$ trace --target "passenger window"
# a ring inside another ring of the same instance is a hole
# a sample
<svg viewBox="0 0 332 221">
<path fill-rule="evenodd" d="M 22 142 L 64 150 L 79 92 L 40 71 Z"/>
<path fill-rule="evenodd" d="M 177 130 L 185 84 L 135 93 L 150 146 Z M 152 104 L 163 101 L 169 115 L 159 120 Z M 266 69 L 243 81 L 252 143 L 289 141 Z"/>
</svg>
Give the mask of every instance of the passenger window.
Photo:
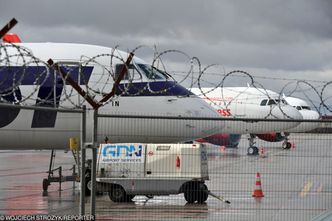
<svg viewBox="0 0 332 221">
<path fill-rule="evenodd" d="M 124 64 L 117 64 L 115 67 L 115 81 L 118 78 L 123 68 L 126 68 L 127 70 L 127 71 L 124 76 L 123 80 L 137 80 L 142 79 L 141 75 L 134 65 L 132 64 L 126 67 Z"/>
<path fill-rule="evenodd" d="M 261 101 L 260 106 L 265 106 L 267 102 L 267 99 Z"/>
</svg>

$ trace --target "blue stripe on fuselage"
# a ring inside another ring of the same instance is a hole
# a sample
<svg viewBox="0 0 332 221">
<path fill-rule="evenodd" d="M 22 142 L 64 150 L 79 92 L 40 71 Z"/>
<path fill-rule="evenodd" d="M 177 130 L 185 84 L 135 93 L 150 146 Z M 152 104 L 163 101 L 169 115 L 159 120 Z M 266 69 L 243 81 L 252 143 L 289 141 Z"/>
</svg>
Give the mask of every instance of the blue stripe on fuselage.
<svg viewBox="0 0 332 221">
<path fill-rule="evenodd" d="M 29 66 L 25 67 L 21 66 L 12 66 L 8 67 L 4 66 L 0 66 L 0 90 L 3 91 L 17 85 L 42 85 L 46 87 L 53 87 L 54 83 L 54 73 L 53 69 L 49 69 L 45 66 Z M 86 66 L 81 68 L 81 73 L 80 80 L 79 84 L 82 85 L 86 84 L 89 80 L 92 73 L 93 66 Z M 67 74 L 76 82 L 78 82 L 79 71 L 79 67 L 70 67 L 70 70 L 66 69 Z M 57 81 L 62 81 L 60 76 L 57 75 L 56 78 Z"/>
<path fill-rule="evenodd" d="M 59 75 L 54 75 L 53 69 L 48 70 L 46 66 L 31 66 L 27 67 L 19 66 L 2 67 L 0 69 L 0 100 L 1 98 L 10 103 L 19 103 L 22 98 L 19 86 L 22 85 L 40 85 L 37 96 L 36 106 L 58 107 L 63 88 L 63 81 Z M 57 115 L 57 111 L 39 110 L 35 110 L 33 116 L 31 128 L 51 128 L 55 126 L 56 119 Z M 93 67 L 91 66 L 81 67 L 81 70 L 77 67 L 63 67 L 67 74 L 76 82 L 78 82 L 80 70 L 82 74 L 80 76 L 80 84 L 84 84 L 88 82 L 92 73 Z M 11 110 L 4 108 L 0 108 L 0 112 L 4 115 L 0 117 L 0 127 L 6 126 L 15 120 L 20 110 L 17 108 L 15 114 L 7 115 L 6 113 Z M 16 94 L 12 93 L 13 88 Z M 56 87 L 54 87 L 54 83 L 56 83 Z"/>
<path fill-rule="evenodd" d="M 5 91 L 12 90 L 13 86 L 28 85 L 40 85 L 43 87 L 53 88 L 54 82 L 54 73 L 52 69 L 48 69 L 44 66 L 29 66 L 25 67 L 21 66 L 12 66 L 8 67 L 4 66 L 0 66 L 0 93 Z M 151 81 L 149 82 L 143 82 L 121 83 L 116 92 L 117 95 L 126 96 L 187 96 L 194 94 L 185 88 L 173 81 Z M 90 79 L 93 70 L 93 66 L 86 66 L 81 68 L 82 73 L 79 84 L 84 85 L 88 83 Z M 79 67 L 70 67 L 70 70 L 65 70 L 74 81 L 78 83 Z M 60 76 L 56 75 L 57 87 L 62 87 L 62 80 Z M 48 94 L 40 94 L 41 98 L 49 97 L 48 100 L 52 100 L 53 96 L 50 96 L 48 92 L 45 92 Z M 43 93 L 43 89 L 39 92 Z"/>
<path fill-rule="evenodd" d="M 34 66 L 24 67 L 20 66 L 8 67 L 0 66 L 0 102 L 3 100 L 9 103 L 19 103 L 22 99 L 20 88 L 19 85 L 40 85 L 37 96 L 36 102 L 36 106 L 58 107 L 63 88 L 63 81 L 59 75 L 55 75 L 56 79 L 54 81 L 54 73 L 52 70 L 48 70 L 45 66 Z M 173 81 L 168 81 L 135 82 L 128 84 L 124 83 L 120 84 L 116 94 L 126 97 L 133 96 L 188 96 L 193 94 L 185 88 Z M 55 111 L 41 110 L 35 110 L 33 116 L 31 127 L 34 128 L 53 128 L 56 122 L 57 112 Z M 20 109 L 13 109 L 13 111 L 7 108 L 0 108 L 0 128 L 8 125 L 15 120 L 19 113 Z M 81 68 L 82 73 L 79 84 L 82 85 L 88 84 L 93 70 L 93 66 Z M 65 68 L 65 70 L 74 81 L 78 82 L 79 71 L 78 67 L 70 67 L 70 70 Z M 55 88 L 54 86 L 54 82 L 56 82 Z M 8 114 L 10 110 L 10 115 Z"/>
</svg>

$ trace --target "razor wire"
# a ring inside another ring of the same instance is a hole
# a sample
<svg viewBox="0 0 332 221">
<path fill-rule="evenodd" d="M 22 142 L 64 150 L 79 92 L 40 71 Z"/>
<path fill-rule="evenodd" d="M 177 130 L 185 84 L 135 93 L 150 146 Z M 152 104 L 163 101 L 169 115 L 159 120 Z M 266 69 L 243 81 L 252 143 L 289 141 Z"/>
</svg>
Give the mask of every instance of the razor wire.
<svg viewBox="0 0 332 221">
<path fill-rule="evenodd" d="M 288 118 L 292 118 L 283 111 L 283 93 L 293 97 L 298 93 L 303 94 L 308 102 L 321 114 L 325 110 L 332 113 L 332 108 L 329 103 L 331 96 L 329 89 L 332 82 L 319 82 L 319 87 L 307 81 L 292 79 L 292 81 L 284 85 L 278 94 L 278 98 L 271 96 L 270 92 L 258 81 L 259 77 L 242 70 L 234 70 L 226 73 L 224 69 L 218 72 L 209 71 L 213 68 L 224 67 L 218 64 L 211 64 L 204 67 L 198 57 L 191 56 L 184 52 L 176 49 L 160 51 L 155 47 L 141 45 L 130 51 L 136 55 L 143 49 L 149 49 L 152 59 L 149 68 L 144 70 L 138 65 L 141 61 L 134 60 L 128 67 L 125 63 L 128 53 L 120 51 L 118 45 L 110 49 L 109 53 L 96 54 L 92 57 L 82 54 L 79 60 L 59 63 L 65 70 L 68 76 L 74 76 L 77 71 L 77 77 L 82 87 L 90 97 L 99 98 L 110 92 L 117 77 L 117 66 L 125 65 L 127 72 L 125 78 L 117 89 L 117 94 L 103 105 L 105 105 L 122 96 L 137 96 L 147 91 L 151 94 L 161 94 L 170 92 L 177 84 L 165 85 L 160 91 L 152 87 L 153 83 L 161 80 L 159 74 L 167 81 L 174 81 L 178 84 L 187 83 L 189 92 L 196 87 L 200 90 L 198 95 L 208 100 L 213 106 L 227 109 L 242 94 L 246 93 L 245 89 L 237 95 L 231 99 L 225 97 L 223 88 L 227 86 L 227 81 L 241 77 L 248 79 L 246 88 L 254 88 L 258 90 L 268 99 L 275 100 L 275 106 Z M 16 44 L 0 44 L 0 102 L 18 105 L 30 105 L 67 108 L 81 108 L 85 101 L 79 97 L 73 88 L 66 83 L 66 78 L 59 75 L 43 60 L 37 57 L 26 47 Z M 171 69 L 172 63 L 168 61 L 167 56 L 175 56 L 181 57 L 184 70 L 178 71 L 176 67 Z M 214 91 L 220 92 L 220 102 L 210 99 L 209 94 Z M 87 80 L 84 70 L 93 66 L 93 75 Z M 40 87 L 47 88 L 47 93 L 39 97 Z M 219 79 L 211 82 L 211 72 Z M 271 109 L 270 113 L 264 118 L 275 118 Z M 315 103 L 313 98 L 308 93 L 314 94 L 319 103 Z M 212 85 L 208 90 L 204 90 L 205 85 Z M 25 88 L 26 93 L 21 93 L 21 88 Z M 26 87 L 27 81 L 30 87 Z M 59 87 L 63 87 L 60 93 Z"/>
</svg>

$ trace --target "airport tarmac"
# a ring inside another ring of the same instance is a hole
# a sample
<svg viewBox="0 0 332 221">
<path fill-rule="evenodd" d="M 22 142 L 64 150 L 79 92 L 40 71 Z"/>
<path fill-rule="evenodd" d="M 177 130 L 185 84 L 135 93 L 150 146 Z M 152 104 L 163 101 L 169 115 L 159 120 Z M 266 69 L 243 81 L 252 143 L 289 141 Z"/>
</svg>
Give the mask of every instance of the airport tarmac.
<svg viewBox="0 0 332 221">
<path fill-rule="evenodd" d="M 107 195 L 97 196 L 97 220 L 267 220 L 271 221 L 282 220 L 310 220 L 322 213 L 332 208 L 332 135 L 326 134 L 292 134 L 290 141 L 295 144 L 295 148 L 284 150 L 280 149 L 281 143 L 269 143 L 262 141 L 257 141 L 257 146 L 264 149 L 264 156 L 247 156 L 247 141 L 244 136 L 237 150 L 228 149 L 224 151 L 217 147 L 209 147 L 209 166 L 210 180 L 206 182 L 210 191 L 230 201 L 230 205 L 220 201 L 210 196 L 205 204 L 187 204 L 182 194 L 169 196 L 159 196 L 149 199 L 144 196 L 136 196 L 133 203 L 114 203 L 110 201 Z M 47 172 L 49 164 L 50 151 L 0 151 L 0 214 L 12 215 L 41 214 L 50 214 L 59 215 L 78 214 L 79 203 L 78 184 L 74 189 L 72 182 L 62 183 L 62 191 L 58 191 L 59 186 L 56 182 L 51 184 L 48 196 L 42 196 L 42 180 L 47 177 Z M 57 151 L 55 167 L 61 164 L 64 168 L 64 174 L 69 175 L 73 161 L 71 153 L 66 154 L 62 151 Z M 251 196 L 256 186 L 256 172 L 261 173 L 261 180 L 264 197 L 260 198 L 255 198 Z M 86 210 L 89 211 L 90 202 L 86 202 Z"/>
</svg>

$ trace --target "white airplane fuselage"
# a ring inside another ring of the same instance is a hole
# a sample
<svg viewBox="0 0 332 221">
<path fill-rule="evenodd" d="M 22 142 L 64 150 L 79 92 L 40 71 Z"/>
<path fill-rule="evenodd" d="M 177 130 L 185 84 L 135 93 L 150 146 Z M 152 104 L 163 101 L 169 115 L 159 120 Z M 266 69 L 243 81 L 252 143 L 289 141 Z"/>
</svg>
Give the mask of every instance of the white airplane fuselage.
<svg viewBox="0 0 332 221">
<path fill-rule="evenodd" d="M 224 87 L 222 88 L 195 88 L 191 90 L 192 92 L 206 100 L 213 108 L 217 110 L 221 117 L 228 118 L 247 118 L 270 119 L 293 119 L 297 120 L 302 119 L 301 114 L 293 107 L 283 102 L 279 102 L 280 96 L 273 91 L 250 87 Z M 226 121 L 223 133 L 236 134 L 249 134 L 247 133 L 255 134 L 276 131 L 285 131 L 290 128 L 292 128 L 300 124 L 300 122 L 281 122 L 257 121 L 253 122 L 237 121 Z M 265 101 L 267 105 L 261 104 Z"/>
<path fill-rule="evenodd" d="M 301 99 L 294 97 L 284 97 L 288 104 L 292 106 L 298 110 L 301 114 L 303 116 L 303 120 L 319 120 L 320 118 L 320 114 L 316 111 L 311 109 L 309 104 L 305 101 Z M 320 122 L 301 122 L 301 124 L 293 128 L 288 129 L 287 132 L 296 133 L 306 132 L 317 128 L 320 126 Z"/>
<path fill-rule="evenodd" d="M 292 133 L 300 133 L 309 131 L 314 129 L 320 126 L 320 122 L 309 122 L 306 120 L 319 120 L 320 116 L 320 115 L 317 111 L 311 110 L 310 106 L 307 103 L 307 102 L 301 99 L 293 97 L 288 97 L 284 96 L 284 98 L 288 104 L 292 106 L 297 109 L 302 116 L 303 120 L 298 126 L 285 130 L 283 133 L 277 132 L 268 133 L 260 134 L 256 134 L 257 137 L 263 140 L 270 142 L 278 142 L 283 141 L 282 147 L 285 149 L 290 149 L 293 145 L 293 143 L 289 142 L 288 138 L 291 132 Z"/>
<path fill-rule="evenodd" d="M 21 105 L 30 105 L 67 108 L 81 107 L 84 103 L 88 108 L 91 107 L 68 85 L 57 74 L 46 67 L 45 62 L 51 58 L 56 62 L 69 63 L 72 68 L 69 73 L 84 90 L 94 91 L 94 99 L 98 101 L 103 97 L 104 93 L 109 93 L 112 89 L 114 81 L 115 66 L 123 64 L 128 57 L 127 53 L 110 48 L 91 45 L 60 43 L 20 43 L 13 46 L 3 43 L 0 48 L 0 102 Z M 142 60 L 134 57 L 132 64 L 132 69 L 135 74 L 132 78 L 122 80 L 116 96 L 99 109 L 99 113 L 103 114 L 124 115 L 138 115 L 198 117 L 218 117 L 217 113 L 203 100 L 160 73 L 156 76 L 150 76 L 151 72 L 145 72 L 151 67 Z M 67 149 L 69 145 L 69 138 L 79 138 L 81 129 L 81 115 L 76 113 L 54 113 L 33 110 L 17 110 L 0 107 L 0 135 L 0 149 Z M 221 131 L 223 127 L 223 122 L 212 121 L 206 122 L 190 120 L 141 119 L 119 118 L 98 118 L 98 142 L 103 142 L 106 136 L 111 142 L 140 142 L 151 143 L 180 142 L 210 135 Z M 93 115 L 91 108 L 87 111 L 87 141 L 91 140 Z"/>
</svg>

